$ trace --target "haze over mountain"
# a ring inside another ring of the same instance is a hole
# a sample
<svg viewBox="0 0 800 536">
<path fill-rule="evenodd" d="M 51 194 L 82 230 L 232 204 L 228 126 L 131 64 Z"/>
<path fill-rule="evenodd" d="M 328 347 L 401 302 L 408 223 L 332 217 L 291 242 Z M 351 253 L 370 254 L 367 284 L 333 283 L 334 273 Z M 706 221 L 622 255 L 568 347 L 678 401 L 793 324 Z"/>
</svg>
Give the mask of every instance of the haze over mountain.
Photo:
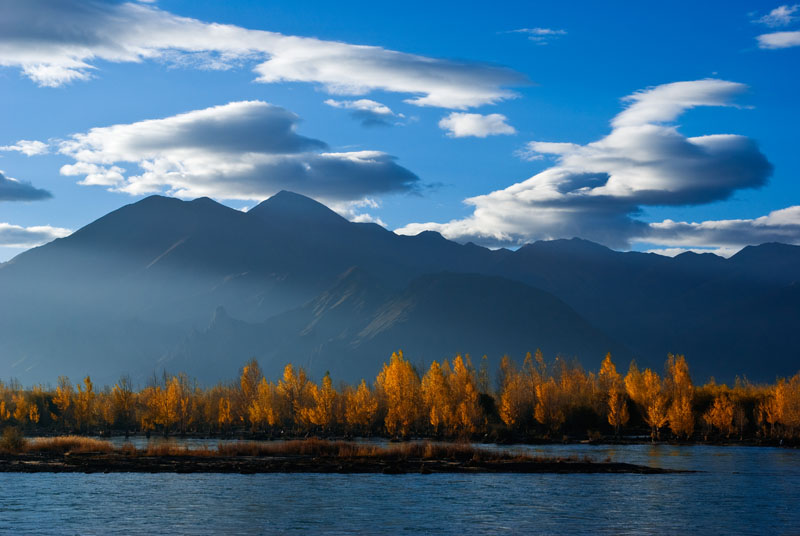
<svg viewBox="0 0 800 536">
<path fill-rule="evenodd" d="M 275 375 L 287 361 L 306 366 L 314 377 L 329 369 L 337 379 L 371 378 L 393 351 L 402 348 L 413 362 L 424 363 L 462 353 L 488 355 L 494 366 L 505 352 L 522 359 L 524 352 L 541 348 L 547 357 L 576 357 L 592 369 L 609 350 L 624 367 L 632 356 L 642 365 L 660 368 L 668 352 L 685 353 L 698 380 L 712 374 L 723 380 L 742 373 L 757 380 L 795 372 L 800 362 L 800 286 L 800 247 L 776 244 L 749 247 L 730 258 L 686 253 L 673 258 L 652 254 L 614 251 L 581 239 L 536 242 L 513 251 L 457 244 L 432 231 L 403 237 L 372 223 L 351 223 L 315 200 L 283 191 L 245 213 L 203 198 L 190 201 L 154 196 L 112 212 L 69 236 L 23 253 L 0 268 L 0 371 L 25 383 L 54 381 L 59 374 L 92 376 L 103 384 L 129 372 L 139 381 L 161 368 L 185 371 L 207 383 L 232 377 L 247 358 L 257 356 L 268 373 Z"/>
</svg>

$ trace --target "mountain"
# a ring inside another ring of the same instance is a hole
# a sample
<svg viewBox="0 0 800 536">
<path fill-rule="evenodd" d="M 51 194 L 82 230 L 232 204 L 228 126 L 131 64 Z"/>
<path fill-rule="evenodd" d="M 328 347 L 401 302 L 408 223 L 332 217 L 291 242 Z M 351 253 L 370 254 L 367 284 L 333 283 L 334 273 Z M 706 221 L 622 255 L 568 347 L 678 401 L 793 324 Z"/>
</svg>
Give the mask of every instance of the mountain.
<svg viewBox="0 0 800 536">
<path fill-rule="evenodd" d="M 246 213 L 231 209 L 206 198 L 184 201 L 154 195 L 110 213 L 67 237 L 25 252 L 0 268 L 0 375 L 17 377 L 23 381 L 53 381 L 52 371 L 77 376 L 90 373 L 106 381 L 123 372 L 154 367 L 166 352 L 193 330 L 202 328 L 219 305 L 233 317 L 256 323 L 304 304 L 329 288 L 343 271 L 357 265 L 389 287 L 400 288 L 423 273 L 460 266 L 467 270 L 484 271 L 501 253 L 454 244 L 429 233 L 419 237 L 401 237 L 374 224 L 350 223 L 320 203 L 290 192 L 281 192 Z"/>
<path fill-rule="evenodd" d="M 204 198 L 189 201 L 153 196 L 118 209 L 68 236 L 23 253 L 0 267 L 0 377 L 16 377 L 25 383 L 54 381 L 58 374 L 91 375 L 103 384 L 129 371 L 141 380 L 159 368 L 194 370 L 206 381 L 232 377 L 250 353 L 281 364 L 289 359 L 314 371 L 340 371 L 344 377 L 369 376 L 399 347 L 414 361 L 423 362 L 460 352 L 497 359 L 505 352 L 517 357 L 540 346 L 547 356 L 576 356 L 592 369 L 610 348 L 625 368 L 628 357 L 635 357 L 640 365 L 661 368 L 668 352 L 685 353 L 697 378 L 731 379 L 737 372 L 758 380 L 794 373 L 800 366 L 799 317 L 800 247 L 776 243 L 746 248 L 729 259 L 688 253 L 672 258 L 640 252 L 618 252 L 581 239 L 534 242 L 514 251 L 454 243 L 433 232 L 403 237 L 372 223 L 351 223 L 315 200 L 282 191 L 245 213 Z"/>
<path fill-rule="evenodd" d="M 333 287 L 302 307 L 257 324 L 233 321 L 218 310 L 208 328 L 195 332 L 177 347 L 161 364 L 169 370 L 185 370 L 205 381 L 219 374 L 217 369 L 209 370 L 207 363 L 216 363 L 220 354 L 241 363 L 252 357 L 257 357 L 266 374 L 277 377 L 287 362 L 299 364 L 318 377 L 328 370 L 337 378 L 354 381 L 375 376 L 391 351 L 401 349 L 420 367 L 426 367 L 433 359 L 451 358 L 457 354 L 488 355 L 494 367 L 503 354 L 521 356 L 538 347 L 548 354 L 568 357 L 589 356 L 598 361 L 609 350 L 623 360 L 633 356 L 623 344 L 613 341 L 552 295 L 524 284 L 495 276 L 443 272 L 419 277 L 399 292 L 390 293 L 362 270 L 354 268 L 344 273 Z"/>
<path fill-rule="evenodd" d="M 793 374 L 800 366 L 800 345 L 793 333 L 800 323 L 795 322 L 800 305 L 795 289 L 800 279 L 800 247 L 783 244 L 766 244 L 748 247 L 729 259 L 707 254 L 685 253 L 674 258 L 638 252 L 616 252 L 582 239 L 537 242 L 523 247 L 498 267 L 497 272 L 548 291 L 562 299 L 596 326 L 629 346 L 642 364 L 660 369 L 667 352 L 686 354 L 697 376 L 730 379 L 737 374 L 744 374 L 753 379 L 774 380 L 775 375 Z"/>
</svg>

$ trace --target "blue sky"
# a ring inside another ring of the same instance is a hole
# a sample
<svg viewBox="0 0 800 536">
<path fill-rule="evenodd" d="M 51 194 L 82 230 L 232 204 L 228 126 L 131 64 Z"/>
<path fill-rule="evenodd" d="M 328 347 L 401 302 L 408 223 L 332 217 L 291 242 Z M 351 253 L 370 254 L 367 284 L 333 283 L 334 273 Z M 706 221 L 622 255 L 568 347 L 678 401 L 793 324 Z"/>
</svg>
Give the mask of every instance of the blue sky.
<svg viewBox="0 0 800 536">
<path fill-rule="evenodd" d="M 579 3 L 443 3 L 166 1 L 130 3 L 0 0 L 0 78 L 3 127 L 0 137 L 0 262 L 34 244 L 63 235 L 151 192 L 190 198 L 205 193 L 234 208 L 250 207 L 282 187 L 314 196 L 354 220 L 375 220 L 407 234 L 431 228 L 455 240 L 514 247 L 531 240 L 581 236 L 621 249 L 676 251 L 702 248 L 728 255 L 747 244 L 775 240 L 800 244 L 800 162 L 795 125 L 800 121 L 800 10 L 789 4 L 759 2 Z M 636 106 L 635 110 L 612 126 L 615 116 Z M 567 143 L 571 146 L 528 145 L 532 142 Z M 270 80 L 257 81 L 265 64 Z"/>
</svg>

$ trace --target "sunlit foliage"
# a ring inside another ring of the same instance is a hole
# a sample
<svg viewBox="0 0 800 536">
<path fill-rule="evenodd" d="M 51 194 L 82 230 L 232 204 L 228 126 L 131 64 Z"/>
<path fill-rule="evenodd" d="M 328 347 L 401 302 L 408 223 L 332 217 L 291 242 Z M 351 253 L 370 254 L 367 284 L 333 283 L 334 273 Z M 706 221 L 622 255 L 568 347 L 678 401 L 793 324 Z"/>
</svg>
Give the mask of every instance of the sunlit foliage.
<svg viewBox="0 0 800 536">
<path fill-rule="evenodd" d="M 547 437 L 639 434 L 648 430 L 652 439 L 709 440 L 731 440 L 748 438 L 769 441 L 800 438 L 800 375 L 778 379 L 773 385 L 757 385 L 738 377 L 732 387 L 711 380 L 704 385 L 694 386 L 687 361 L 682 355 L 668 355 L 663 376 L 651 369 L 640 370 L 633 362 L 623 378 L 609 353 L 601 362 L 597 373 L 585 371 L 579 363 L 557 357 L 548 363 L 540 351 L 525 356 L 521 366 L 504 355 L 495 376 L 496 388 L 491 388 L 486 357 L 477 372 L 466 355 L 432 362 L 421 378 L 416 368 L 398 350 L 384 366 L 372 386 L 364 379 L 356 386 L 336 385 L 327 372 L 317 383 L 301 368 L 288 363 L 277 383 L 265 377 L 257 361 L 251 360 L 242 367 L 238 381 L 202 388 L 184 374 L 155 376 L 142 388 L 136 389 L 129 377 L 123 377 L 111 387 L 97 389 L 88 375 L 77 386 L 61 375 L 55 388 L 37 385 L 25 390 L 18 382 L 0 383 L 0 428 L 8 425 L 47 433 L 152 432 L 166 435 L 193 433 L 246 433 L 284 436 L 344 434 L 456 438 L 490 434 L 497 439 Z"/>
<path fill-rule="evenodd" d="M 377 398 L 372 390 L 367 385 L 363 378 L 357 389 L 350 388 L 346 391 L 345 400 L 345 418 L 348 426 L 354 431 L 360 433 L 365 433 L 369 431 L 373 425 L 378 411 L 379 403 Z"/>
<path fill-rule="evenodd" d="M 407 436 L 415 425 L 422 412 L 422 401 L 420 379 L 413 367 L 404 357 L 401 350 L 392 354 L 390 363 L 384 365 L 375 382 L 384 400 L 386 408 L 385 426 L 388 434 L 395 435 Z"/>
<path fill-rule="evenodd" d="M 630 417 L 628 406 L 626 393 L 624 389 L 621 375 L 617 372 L 616 367 L 612 360 L 611 354 L 608 353 L 601 364 L 601 368 L 597 376 L 598 392 L 601 402 L 601 407 L 605 406 L 607 413 L 607 421 L 614 429 L 615 435 L 618 435 L 621 428 L 626 425 Z"/>
</svg>

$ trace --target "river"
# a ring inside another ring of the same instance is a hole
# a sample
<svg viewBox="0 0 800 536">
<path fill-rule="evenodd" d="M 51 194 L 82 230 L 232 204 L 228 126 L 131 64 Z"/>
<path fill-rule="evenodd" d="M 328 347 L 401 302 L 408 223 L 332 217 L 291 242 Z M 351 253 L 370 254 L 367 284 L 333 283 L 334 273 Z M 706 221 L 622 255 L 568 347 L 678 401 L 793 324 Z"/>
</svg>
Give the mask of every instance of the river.
<svg viewBox="0 0 800 536">
<path fill-rule="evenodd" d="M 543 455 L 590 457 L 599 461 L 607 459 L 701 472 L 690 474 L 642 475 L 517 475 L 479 474 L 390 475 L 236 474 L 0 474 L 0 532 L 16 534 L 121 534 L 142 533 L 231 534 L 296 533 L 329 534 L 386 534 L 413 533 L 466 535 L 473 534 L 800 534 L 800 450 L 758 447 L 640 445 L 608 446 L 580 445 L 512 446 Z"/>
</svg>

